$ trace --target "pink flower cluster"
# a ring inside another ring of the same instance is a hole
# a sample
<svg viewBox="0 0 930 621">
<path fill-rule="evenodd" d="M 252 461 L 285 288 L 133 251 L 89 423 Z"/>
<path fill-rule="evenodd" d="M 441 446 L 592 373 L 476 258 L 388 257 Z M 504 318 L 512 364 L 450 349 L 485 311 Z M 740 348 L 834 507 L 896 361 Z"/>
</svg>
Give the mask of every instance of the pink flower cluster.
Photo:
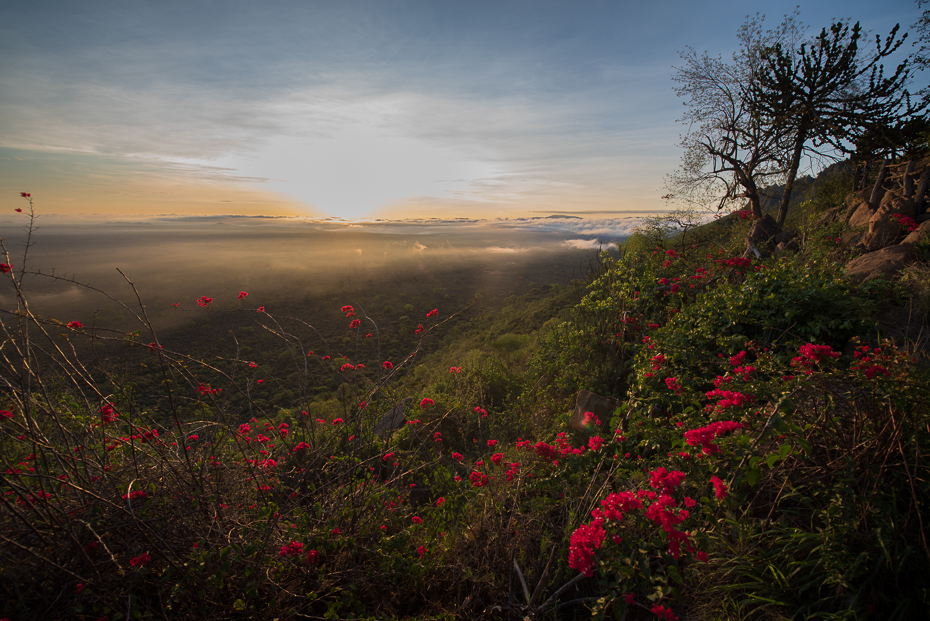
<svg viewBox="0 0 930 621">
<path fill-rule="evenodd" d="M 736 258 L 722 259 L 715 260 L 715 263 L 739 269 L 747 269 L 751 266 L 751 262 L 749 259 L 741 257 L 734 257 Z"/>
<path fill-rule="evenodd" d="M 741 407 L 755 402 L 755 396 L 741 393 L 737 391 L 722 390 L 718 388 L 706 393 L 707 399 L 720 398 L 716 405 L 717 409 L 723 409 L 733 407 Z"/>
<path fill-rule="evenodd" d="M 287 545 L 281 547 L 279 554 L 280 557 L 284 558 L 301 555 L 303 552 L 304 543 L 293 541 Z"/>
<path fill-rule="evenodd" d="M 677 471 L 669 472 L 662 467 L 650 473 L 650 484 L 660 492 L 641 490 L 635 493 L 627 490 L 609 494 L 601 503 L 601 508 L 592 511 L 593 520 L 577 529 L 570 538 L 569 566 L 590 578 L 593 574 L 595 550 L 601 547 L 607 535 L 605 526 L 608 522 L 618 522 L 624 519 L 624 515 L 644 508 L 644 499 L 651 501 L 643 515 L 665 532 L 669 547 L 669 553 L 676 559 L 680 557 L 682 546 L 690 552 L 695 551 L 688 534 L 678 529 L 678 525 L 691 516 L 687 509 L 678 509 L 672 494 L 684 481 L 685 474 Z M 617 545 L 623 540 L 618 535 L 613 535 L 610 540 Z M 692 507 L 695 503 L 691 498 L 685 498 L 685 506 Z"/>
<path fill-rule="evenodd" d="M 840 353 L 833 351 L 829 345 L 816 345 L 809 343 L 800 347 L 800 356 L 792 358 L 791 362 L 791 366 L 804 369 L 807 374 L 812 374 L 812 367 L 824 360 L 832 358 L 840 358 Z"/>
<path fill-rule="evenodd" d="M 714 454 L 720 451 L 719 446 L 713 442 L 717 437 L 743 427 L 743 424 L 735 421 L 717 421 L 703 427 L 687 431 L 683 434 L 687 443 L 691 446 L 700 446 L 702 450 L 703 454 Z"/>
<path fill-rule="evenodd" d="M 918 228 L 918 224 L 913 218 L 906 216 L 902 214 L 893 214 L 889 217 L 898 220 L 902 227 L 903 227 L 910 232 L 914 231 Z"/>
<path fill-rule="evenodd" d="M 868 380 L 872 380 L 879 375 L 886 377 L 892 377 L 887 368 L 874 363 L 877 360 L 884 360 L 880 348 L 876 347 L 873 351 L 868 345 L 858 347 L 854 354 L 856 361 L 851 367 L 852 370 L 862 371 Z"/>
</svg>

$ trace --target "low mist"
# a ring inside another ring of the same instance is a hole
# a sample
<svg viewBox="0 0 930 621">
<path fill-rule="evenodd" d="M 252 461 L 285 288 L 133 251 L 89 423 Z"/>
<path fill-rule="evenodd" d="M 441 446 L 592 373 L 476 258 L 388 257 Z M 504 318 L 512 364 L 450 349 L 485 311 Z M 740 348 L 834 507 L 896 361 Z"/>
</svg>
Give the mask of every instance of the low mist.
<svg viewBox="0 0 930 621">
<path fill-rule="evenodd" d="M 169 327 L 199 309 L 196 300 L 203 296 L 212 298 L 211 311 L 253 311 L 263 305 L 270 313 L 278 305 L 292 306 L 303 300 L 331 297 L 336 306 L 395 287 L 393 283 L 416 284 L 437 296 L 503 295 L 523 283 L 566 283 L 583 275 L 599 249 L 616 243 L 635 222 L 547 218 L 507 221 L 434 221 L 357 222 L 251 217 L 165 217 L 133 222 L 39 218 L 26 259 L 27 272 L 43 272 L 23 278 L 23 285 L 33 311 L 63 321 L 77 320 L 86 325 L 122 324 L 128 314 L 105 296 L 77 283 L 99 289 L 138 310 L 135 294 L 126 279 L 135 285 L 150 317 L 160 327 Z M 22 266 L 28 218 L 0 222 L 0 228 L 11 264 L 17 272 Z M 9 282 L 0 287 L 0 310 L 16 307 Z M 241 290 L 250 294 L 242 300 L 237 299 Z"/>
</svg>

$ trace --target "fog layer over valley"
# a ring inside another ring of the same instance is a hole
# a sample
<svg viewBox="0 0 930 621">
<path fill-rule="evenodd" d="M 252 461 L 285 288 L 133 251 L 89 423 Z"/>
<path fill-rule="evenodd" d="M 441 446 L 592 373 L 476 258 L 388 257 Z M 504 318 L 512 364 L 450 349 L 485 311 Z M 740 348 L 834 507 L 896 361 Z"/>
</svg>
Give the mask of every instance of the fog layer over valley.
<svg viewBox="0 0 930 621">
<path fill-rule="evenodd" d="M 186 322 L 193 312 L 206 312 L 195 301 L 202 297 L 213 298 L 210 311 L 254 312 L 259 306 L 271 311 L 299 311 L 301 306 L 326 300 L 334 307 L 379 298 L 371 313 L 420 316 L 421 306 L 439 306 L 445 299 L 460 306 L 475 299 L 498 298 L 531 283 L 565 283 L 581 275 L 599 248 L 622 237 L 635 222 L 547 218 L 511 221 L 426 221 L 358 222 L 250 217 L 167 217 L 131 222 L 63 219 L 39 216 L 26 263 L 27 270 L 57 277 L 26 275 L 23 283 L 32 311 L 64 322 L 79 321 L 85 325 L 128 328 L 125 311 L 104 296 L 69 280 L 101 290 L 135 308 L 135 296 L 119 270 L 136 285 L 154 325 L 163 330 Z M 0 225 L 11 264 L 17 271 L 22 267 L 27 216 L 23 213 L 21 221 L 5 220 Z M 0 288 L 0 307 L 9 310 L 15 307 L 9 283 Z M 408 313 L 396 303 L 417 307 Z M 239 301 L 240 290 L 250 295 Z"/>
</svg>

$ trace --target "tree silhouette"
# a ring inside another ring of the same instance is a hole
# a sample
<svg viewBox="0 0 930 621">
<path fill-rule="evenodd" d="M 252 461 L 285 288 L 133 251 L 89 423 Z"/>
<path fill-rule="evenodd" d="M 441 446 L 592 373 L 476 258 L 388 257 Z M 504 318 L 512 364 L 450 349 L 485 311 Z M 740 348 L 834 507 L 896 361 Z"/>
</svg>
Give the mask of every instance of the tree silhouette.
<svg viewBox="0 0 930 621">
<path fill-rule="evenodd" d="M 830 157 L 829 151 L 847 154 L 854 152 L 855 143 L 867 135 L 879 135 L 883 128 L 896 127 L 920 113 L 926 104 L 912 104 L 906 87 L 910 76 L 907 59 L 900 63 L 893 74 L 886 77 L 881 60 L 895 52 L 907 37 L 897 37 L 899 26 L 895 26 L 884 42 L 876 35 L 876 48 L 871 55 L 860 54 L 859 41 L 863 34 L 858 22 L 852 28 L 840 20 L 825 29 L 811 42 L 802 44 L 798 49 L 777 42 L 764 58 L 763 69 L 751 85 L 751 100 L 761 122 L 776 128 L 790 137 L 791 147 L 786 170 L 787 176 L 777 218 L 779 224 L 784 224 L 794 183 L 804 152 L 814 157 Z"/>
</svg>

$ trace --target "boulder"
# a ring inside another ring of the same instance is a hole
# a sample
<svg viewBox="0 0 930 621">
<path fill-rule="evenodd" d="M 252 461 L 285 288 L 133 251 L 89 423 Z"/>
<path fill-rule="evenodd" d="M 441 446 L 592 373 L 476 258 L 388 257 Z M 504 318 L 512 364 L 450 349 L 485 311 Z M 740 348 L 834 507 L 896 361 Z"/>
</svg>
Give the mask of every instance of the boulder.
<svg viewBox="0 0 930 621">
<path fill-rule="evenodd" d="M 861 282 L 885 276 L 891 277 L 906 266 L 916 261 L 917 257 L 911 244 L 900 244 L 890 246 L 877 251 L 868 253 L 849 262 L 845 268 L 848 277 L 854 282 Z"/>
<path fill-rule="evenodd" d="M 845 230 L 841 236 L 843 246 L 849 248 L 853 247 L 860 243 L 860 242 L 864 236 L 864 232 L 853 230 Z"/>
<path fill-rule="evenodd" d="M 880 213 L 898 213 L 905 216 L 913 218 L 916 216 L 916 204 L 912 199 L 906 198 L 894 191 L 889 191 L 884 194 L 880 204 L 879 208 L 874 217 L 878 217 Z"/>
<path fill-rule="evenodd" d="M 603 424 L 607 424 L 616 409 L 619 405 L 619 401 L 614 398 L 601 396 L 586 390 L 581 390 L 577 393 L 576 400 L 576 405 L 571 418 L 570 423 L 573 429 L 578 430 L 591 429 L 582 424 L 586 414 L 591 413 Z"/>
<path fill-rule="evenodd" d="M 789 240 L 787 241 L 783 241 L 778 244 L 775 249 L 775 253 L 778 254 L 785 252 L 798 252 L 800 249 L 800 247 L 796 240 Z"/>
<path fill-rule="evenodd" d="M 847 221 L 847 225 L 852 228 L 866 227 L 877 210 L 872 208 L 868 202 L 863 202 L 858 204 L 849 216 Z"/>
<path fill-rule="evenodd" d="M 752 244 L 761 251 L 771 252 L 777 244 L 775 237 L 783 231 L 771 216 L 767 214 L 761 218 L 754 221 L 747 235 L 747 248 Z"/>
<path fill-rule="evenodd" d="M 864 188 L 856 192 L 851 193 L 845 198 L 847 211 L 853 211 L 862 203 L 868 203 L 871 196 L 872 188 Z"/>
<path fill-rule="evenodd" d="M 906 235 L 907 231 L 897 218 L 899 216 L 913 217 L 914 211 L 914 202 L 890 191 L 885 194 L 881 206 L 870 218 L 868 226 L 868 231 L 861 241 L 862 246 L 869 251 L 874 251 L 896 243 Z"/>
<path fill-rule="evenodd" d="M 374 432 L 378 437 L 383 439 L 389 436 L 396 430 L 401 428 L 405 425 L 407 420 L 405 415 L 407 407 L 412 398 L 408 397 L 398 402 L 392 409 L 385 413 L 375 427 Z"/>
<path fill-rule="evenodd" d="M 903 244 L 918 244 L 922 237 L 930 235 L 930 219 L 921 223 L 919 227 L 915 230 L 910 232 L 901 242 Z"/>
<path fill-rule="evenodd" d="M 813 222 L 814 227 L 821 228 L 839 220 L 847 210 L 846 206 L 839 206 L 832 209 L 830 209 L 820 214 Z"/>
<path fill-rule="evenodd" d="M 897 220 L 891 219 L 884 219 L 870 222 L 868 231 L 861 239 L 860 244 L 863 248 L 870 252 L 878 250 L 894 244 L 901 240 L 906 230 Z"/>
</svg>

